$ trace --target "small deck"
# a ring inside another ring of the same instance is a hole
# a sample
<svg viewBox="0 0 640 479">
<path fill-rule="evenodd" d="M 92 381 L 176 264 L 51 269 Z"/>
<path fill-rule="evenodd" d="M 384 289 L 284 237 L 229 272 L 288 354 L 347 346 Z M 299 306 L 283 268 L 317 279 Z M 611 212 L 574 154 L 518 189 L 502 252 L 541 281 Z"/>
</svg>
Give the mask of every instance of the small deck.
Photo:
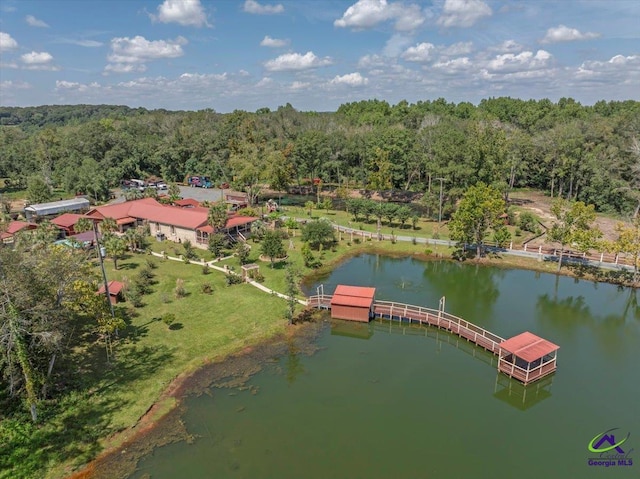
<svg viewBox="0 0 640 479">
<path fill-rule="evenodd" d="M 556 370 L 555 354 L 552 358 L 546 358 L 541 363 L 532 368 L 528 366 L 524 367 L 516 362 L 507 362 L 507 352 L 500 345 L 505 343 L 505 339 L 483 328 L 444 311 L 425 307 L 389 301 L 374 300 L 371 310 L 371 317 L 378 318 L 424 324 L 446 330 L 498 356 L 498 370 L 503 373 L 520 381 L 526 385 L 551 374 Z M 318 294 L 308 297 L 308 306 L 313 308 L 331 310 L 332 295 Z"/>
</svg>

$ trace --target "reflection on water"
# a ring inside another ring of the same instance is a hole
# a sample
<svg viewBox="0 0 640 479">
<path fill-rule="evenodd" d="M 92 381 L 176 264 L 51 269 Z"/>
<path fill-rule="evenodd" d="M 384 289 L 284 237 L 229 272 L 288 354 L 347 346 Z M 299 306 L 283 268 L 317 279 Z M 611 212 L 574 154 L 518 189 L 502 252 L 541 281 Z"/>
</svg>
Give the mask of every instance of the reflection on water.
<svg viewBox="0 0 640 479">
<path fill-rule="evenodd" d="M 300 353 L 294 341 L 279 352 L 276 360 L 235 392 L 221 387 L 212 388 L 212 397 L 201 395 L 186 399 L 184 422 L 190 433 L 199 438 L 191 444 L 183 442 L 164 447 L 141 461 L 135 477 L 244 478 L 434 478 L 511 477 L 516 470 L 519 478 L 602 478 L 602 471 L 587 466 L 587 444 L 598 432 L 619 426 L 637 437 L 640 431 L 637 399 L 640 395 L 637 366 L 640 362 L 640 322 L 637 292 L 552 275 L 447 262 L 422 263 L 416 260 L 367 255 L 352 259 L 308 288 L 324 282 L 327 295 L 339 284 L 375 286 L 377 298 L 436 308 L 440 297 L 447 296 L 447 311 L 489 329 L 505 339 L 528 330 L 559 345 L 557 373 L 527 386 L 497 372 L 496 356 L 455 335 L 429 326 L 378 319 L 370 323 L 328 322 L 312 356 Z"/>
<path fill-rule="evenodd" d="M 551 386 L 553 382 L 554 375 L 547 376 L 536 382 L 526 386 L 516 380 L 499 372 L 496 377 L 496 382 L 494 392 L 494 397 L 517 409 L 524 411 L 534 406 L 542 401 L 551 397 Z"/>
</svg>

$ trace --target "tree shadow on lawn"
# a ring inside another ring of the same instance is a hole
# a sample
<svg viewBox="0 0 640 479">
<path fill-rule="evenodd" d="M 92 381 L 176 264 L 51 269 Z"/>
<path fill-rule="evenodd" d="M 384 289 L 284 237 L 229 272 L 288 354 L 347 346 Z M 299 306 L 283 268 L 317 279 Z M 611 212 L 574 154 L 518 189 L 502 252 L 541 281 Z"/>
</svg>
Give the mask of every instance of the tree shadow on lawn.
<svg viewBox="0 0 640 479">
<path fill-rule="evenodd" d="M 69 372 L 56 375 L 55 385 L 65 391 L 54 391 L 53 399 L 42 402 L 39 407 L 39 423 L 33 426 L 26 411 L 13 417 L 19 417 L 19 424 L 13 425 L 20 434 L 2 434 L 3 448 L 8 453 L 0 455 L 0 470 L 13 470 L 12 477 L 43 477 L 52 466 L 71 461 L 73 465 L 79 466 L 93 459 L 101 450 L 99 440 L 116 430 L 111 430 L 114 413 L 126 408 L 131 404 L 121 393 L 135 387 L 136 381 L 150 377 L 172 360 L 173 355 L 166 346 L 125 347 L 115 348 L 118 361 L 107 363 L 105 349 L 102 343 L 97 343 L 66 358 L 65 365 L 60 370 Z"/>
</svg>

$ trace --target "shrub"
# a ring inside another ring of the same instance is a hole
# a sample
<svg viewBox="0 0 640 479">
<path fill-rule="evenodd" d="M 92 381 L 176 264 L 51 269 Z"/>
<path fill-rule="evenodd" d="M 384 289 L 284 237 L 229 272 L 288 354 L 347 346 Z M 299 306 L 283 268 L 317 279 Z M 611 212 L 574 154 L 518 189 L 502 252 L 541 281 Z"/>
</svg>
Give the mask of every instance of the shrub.
<svg viewBox="0 0 640 479">
<path fill-rule="evenodd" d="M 202 274 L 205 275 L 209 274 L 210 270 L 210 268 L 208 264 L 206 262 L 202 267 Z"/>
<path fill-rule="evenodd" d="M 157 264 L 153 259 L 149 258 L 148 257 L 145 261 L 146 266 L 151 270 L 156 269 L 158 268 Z"/>
<path fill-rule="evenodd" d="M 176 281 L 176 286 L 174 290 L 174 291 L 176 298 L 182 298 L 186 296 L 186 291 L 184 287 L 184 280 L 183 280 L 179 278 Z"/>
<path fill-rule="evenodd" d="M 425 255 L 429 256 L 433 255 L 433 250 L 429 248 L 426 248 L 425 251 Z"/>
<path fill-rule="evenodd" d="M 440 235 L 437 231 L 432 234 L 432 238 L 437 240 L 440 239 Z"/>
<path fill-rule="evenodd" d="M 147 265 L 144 265 L 140 270 L 138 274 L 140 277 L 150 282 L 151 279 L 155 276 L 151 268 Z"/>
<path fill-rule="evenodd" d="M 416 237 L 412 237 L 412 241 L 411 239 L 413 245 L 416 245 L 417 244 L 417 240 Z"/>
<path fill-rule="evenodd" d="M 164 293 L 161 293 L 160 298 L 161 302 L 165 304 L 170 302 L 170 298 L 168 294 L 166 292 L 162 292 Z"/>
<path fill-rule="evenodd" d="M 172 324 L 176 321 L 176 317 L 175 314 L 171 313 L 165 313 L 161 318 L 162 322 L 168 326 L 170 328 Z"/>
<path fill-rule="evenodd" d="M 225 278 L 227 286 L 244 283 L 243 282 L 243 280 L 241 276 L 232 273 L 228 273 Z"/>
<path fill-rule="evenodd" d="M 537 222 L 535 216 L 530 212 L 526 211 L 521 213 L 520 214 L 518 220 L 517 226 L 522 230 L 530 232 L 535 234 L 537 227 Z"/>
<path fill-rule="evenodd" d="M 209 283 L 204 283 L 201 285 L 201 289 L 202 293 L 207 294 L 212 294 L 213 292 L 213 286 Z"/>
<path fill-rule="evenodd" d="M 355 244 L 359 244 L 361 243 L 361 239 L 357 237 L 356 238 L 355 237 L 353 241 L 354 243 Z"/>
<path fill-rule="evenodd" d="M 519 237 L 522 236 L 522 232 L 521 228 L 517 227 L 514 232 L 515 236 Z"/>
</svg>

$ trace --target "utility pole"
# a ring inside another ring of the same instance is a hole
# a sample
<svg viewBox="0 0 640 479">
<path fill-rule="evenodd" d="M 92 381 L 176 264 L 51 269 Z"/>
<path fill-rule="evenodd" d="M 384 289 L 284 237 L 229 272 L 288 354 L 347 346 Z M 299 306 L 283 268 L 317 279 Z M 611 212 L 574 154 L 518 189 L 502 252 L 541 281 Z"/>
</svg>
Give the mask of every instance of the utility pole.
<svg viewBox="0 0 640 479">
<path fill-rule="evenodd" d="M 93 230 L 94 234 L 100 262 L 103 279 L 104 283 L 106 298 L 110 308 L 111 315 L 115 320 L 115 315 L 113 305 L 111 301 L 108 285 L 108 282 L 104 265 L 102 247 L 99 239 L 97 225 L 97 221 L 92 221 L 93 225 Z"/>
<path fill-rule="evenodd" d="M 445 178 L 440 177 L 438 178 L 433 178 L 436 180 L 440 181 L 439 205 L 438 227 L 439 229 L 440 225 L 442 217 L 442 211 L 443 191 L 443 182 L 448 180 Z"/>
</svg>

